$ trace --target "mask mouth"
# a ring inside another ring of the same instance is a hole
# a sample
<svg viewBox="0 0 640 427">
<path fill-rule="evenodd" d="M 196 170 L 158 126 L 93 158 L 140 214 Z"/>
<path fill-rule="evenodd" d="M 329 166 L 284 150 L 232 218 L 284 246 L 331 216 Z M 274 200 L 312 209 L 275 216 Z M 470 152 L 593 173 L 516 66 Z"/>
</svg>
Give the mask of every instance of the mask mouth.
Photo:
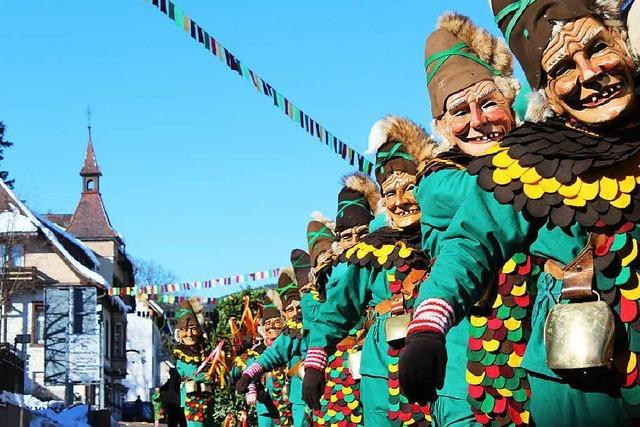
<svg viewBox="0 0 640 427">
<path fill-rule="evenodd" d="M 574 108 L 578 110 L 583 109 L 590 109 L 599 107 L 606 104 L 621 95 L 626 87 L 625 82 L 619 82 L 604 87 L 598 91 L 582 99 L 575 101 Z"/>
<path fill-rule="evenodd" d="M 503 132 L 494 131 L 486 134 L 481 135 L 477 137 L 469 138 L 462 138 L 463 142 L 473 144 L 483 144 L 491 142 L 495 142 L 500 140 L 504 137 L 505 133 Z"/>
<path fill-rule="evenodd" d="M 393 214 L 401 217 L 405 217 L 414 215 L 420 213 L 420 208 L 417 206 L 406 209 L 408 210 L 402 209 L 396 209 Z"/>
</svg>

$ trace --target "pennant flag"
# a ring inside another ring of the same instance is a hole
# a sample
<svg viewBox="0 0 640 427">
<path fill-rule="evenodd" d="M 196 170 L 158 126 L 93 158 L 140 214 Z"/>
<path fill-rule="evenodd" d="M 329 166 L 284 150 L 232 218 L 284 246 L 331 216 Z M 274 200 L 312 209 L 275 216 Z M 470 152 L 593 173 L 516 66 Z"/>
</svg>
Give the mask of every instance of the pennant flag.
<svg viewBox="0 0 640 427">
<path fill-rule="evenodd" d="M 276 89 L 266 82 L 254 71 L 250 69 L 240 60 L 236 57 L 205 30 L 197 24 L 170 0 L 153 0 L 151 4 L 157 8 L 165 15 L 172 20 L 204 48 L 215 56 L 231 70 L 238 74 L 252 84 L 258 92 L 272 99 L 274 105 L 291 120 L 299 123 L 300 127 L 313 137 L 323 143 L 323 132 L 325 136 L 325 143 L 328 144 L 329 136 L 333 137 L 334 143 L 334 152 L 362 172 L 368 175 L 372 172 L 373 166 L 371 162 L 355 150 L 334 136 L 316 121 L 302 111 Z M 354 162 L 354 155 L 363 161 Z M 339 150 L 335 149 L 336 141 L 339 146 Z"/>
</svg>

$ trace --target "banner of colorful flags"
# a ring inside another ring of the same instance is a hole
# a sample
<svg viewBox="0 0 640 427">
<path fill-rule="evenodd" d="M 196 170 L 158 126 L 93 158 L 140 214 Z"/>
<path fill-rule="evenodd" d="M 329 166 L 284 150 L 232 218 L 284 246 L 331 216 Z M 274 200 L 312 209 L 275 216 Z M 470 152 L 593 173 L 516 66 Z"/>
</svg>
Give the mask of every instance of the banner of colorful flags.
<svg viewBox="0 0 640 427">
<path fill-rule="evenodd" d="M 299 108 L 272 86 L 261 78 L 257 73 L 250 69 L 184 12 L 170 0 L 152 0 L 152 4 L 174 22 L 207 50 L 215 56 L 231 70 L 243 77 L 253 85 L 257 91 L 270 98 L 276 107 L 313 137 L 325 144 L 344 160 L 365 174 L 370 175 L 373 168 L 372 162 L 342 141 Z"/>
<path fill-rule="evenodd" d="M 165 284 L 144 286 L 128 287 L 116 287 L 107 289 L 110 296 L 134 296 L 144 294 L 148 296 L 163 295 L 170 295 L 179 292 L 187 292 L 204 289 L 209 289 L 221 286 L 225 286 L 241 284 L 271 279 L 278 279 L 282 268 L 276 268 L 267 270 L 212 279 L 203 281 L 187 282 L 176 284 Z"/>
</svg>

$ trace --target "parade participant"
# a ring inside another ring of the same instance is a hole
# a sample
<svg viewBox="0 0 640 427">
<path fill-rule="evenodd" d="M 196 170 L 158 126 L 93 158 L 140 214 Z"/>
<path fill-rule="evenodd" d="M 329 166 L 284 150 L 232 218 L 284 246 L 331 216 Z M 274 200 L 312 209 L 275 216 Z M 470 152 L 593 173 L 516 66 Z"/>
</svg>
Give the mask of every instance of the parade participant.
<svg viewBox="0 0 640 427">
<path fill-rule="evenodd" d="M 357 172 L 345 176 L 342 181 L 343 186 L 338 195 L 338 208 L 335 223 L 335 230 L 341 250 L 344 251 L 350 248 L 359 242 L 362 236 L 369 232 L 369 224 L 381 208 L 380 204 L 381 199 L 377 185 L 367 176 L 361 173 Z"/>
<path fill-rule="evenodd" d="M 327 362 L 326 374 L 327 380 L 323 394 L 320 400 L 320 409 L 314 412 L 314 422 L 326 425 L 333 425 L 345 422 L 352 426 L 362 425 L 362 408 L 360 402 L 360 377 L 359 372 L 352 373 L 350 368 L 357 368 L 361 355 L 361 348 L 366 331 L 364 327 L 366 317 L 366 313 L 362 313 L 362 318 L 343 340 L 336 347 L 336 351 L 329 355 Z M 338 206 L 335 229 L 337 236 L 338 250 L 333 251 L 340 253 L 349 249 L 359 242 L 363 236 L 369 232 L 369 224 L 379 212 L 381 207 L 381 200 L 379 188 L 372 179 L 362 173 L 354 173 L 345 176 L 342 181 L 343 186 L 338 196 Z"/>
<path fill-rule="evenodd" d="M 474 180 L 464 171 L 471 160 L 497 144 L 516 124 L 513 104 L 520 84 L 513 78 L 512 56 L 505 44 L 477 26 L 468 18 L 456 13 L 445 13 L 440 18 L 435 31 L 428 36 L 425 46 L 425 60 L 434 131 L 441 141 L 438 156 L 429 161 L 420 175 L 416 197 L 421 209 L 422 248 L 430 258 L 437 258 L 440 248 L 440 238 L 466 197 L 463 186 L 458 185 L 459 180 Z M 522 355 L 527 340 L 526 322 L 530 307 L 524 276 L 534 272 L 530 257 L 521 255 L 512 259 L 500 276 L 497 285 L 497 298 L 486 298 L 482 305 L 474 307 L 470 323 L 466 316 L 447 334 L 446 349 L 452 360 L 447 364 L 444 384 L 431 408 L 432 415 L 437 425 L 469 425 L 474 417 L 481 423 L 494 425 L 525 424 L 528 414 L 528 384 L 515 350 Z M 405 351 L 401 356 L 399 368 L 401 381 L 412 374 L 422 355 Z M 478 385 L 460 366 L 460 362 L 467 359 L 468 372 L 475 372 L 479 366 L 494 369 L 498 374 Z M 515 371 L 514 379 L 504 378 L 505 366 Z M 483 341 L 492 342 L 491 346 L 477 347 Z M 513 291 L 521 298 L 514 302 Z"/>
<path fill-rule="evenodd" d="M 327 298 L 320 308 L 310 338 L 309 349 L 305 362 L 305 377 L 303 381 L 303 394 L 307 403 L 317 410 L 324 385 L 327 354 L 361 319 L 367 306 L 375 310 L 373 323 L 365 338 L 361 359 L 361 400 L 363 407 L 364 425 L 371 426 L 411 424 L 426 425 L 426 408 L 410 403 L 400 392 L 397 375 L 397 356 L 402 343 L 402 329 L 406 327 L 407 315 L 412 309 L 418 286 L 430 265 L 420 249 L 419 223 L 420 211 L 413 194 L 419 164 L 431 154 L 433 144 L 421 128 L 406 119 L 388 117 L 383 134 L 370 139 L 370 148 L 376 151 L 376 178 L 381 187 L 389 225 L 365 236 L 360 242 L 341 254 L 339 265 L 335 266 L 327 284 Z"/>
<path fill-rule="evenodd" d="M 312 213 L 312 220 L 308 223 L 307 230 L 307 239 L 311 265 L 310 280 L 311 291 L 318 301 L 325 301 L 326 297 L 326 283 L 329 275 L 333 268 L 333 265 L 341 249 L 337 243 L 337 238 L 334 233 L 335 227 L 335 222 L 331 221 L 319 212 L 316 211 Z M 312 313 L 311 320 L 315 319 L 317 313 Z"/>
<path fill-rule="evenodd" d="M 282 369 L 260 377 L 256 377 L 253 383 L 254 376 L 247 383 L 243 372 L 241 379 L 236 383 L 236 390 L 247 393 L 247 403 L 251 406 L 255 405 L 256 409 L 259 427 L 272 427 L 278 425 L 291 425 L 291 410 L 285 390 L 285 380 Z M 250 367 L 261 355 L 265 351 L 278 339 L 284 326 L 283 316 L 281 311 L 282 303 L 277 291 L 268 290 L 267 295 L 267 300 L 263 307 L 261 318 L 264 335 L 264 340 L 258 347 L 254 347 L 251 356 L 245 361 L 246 365 Z M 244 386 L 239 384 L 245 382 Z"/>
<path fill-rule="evenodd" d="M 298 374 L 299 362 L 306 349 L 303 339 L 303 329 L 300 297 L 296 277 L 304 279 L 303 286 L 308 283 L 308 275 L 310 268 L 310 262 L 307 253 L 298 249 L 291 252 L 291 262 L 295 266 L 294 271 L 284 268 L 279 277 L 277 290 L 284 303 L 284 307 L 294 306 L 295 310 L 285 308 L 286 324 L 278 337 L 243 373 L 236 386 L 236 390 L 240 393 L 246 392 L 250 383 L 264 373 L 280 367 L 286 367 L 289 380 L 289 388 L 288 399 L 291 404 L 294 426 L 304 426 L 308 425 L 305 415 L 306 411 L 301 391 L 301 379 Z M 309 303 L 304 302 L 303 308 Z"/>
<path fill-rule="evenodd" d="M 211 416 L 213 400 L 213 381 L 206 377 L 207 367 L 201 368 L 201 364 L 206 360 L 205 345 L 206 336 L 204 315 L 200 304 L 195 297 L 181 302 L 175 316 L 175 323 L 179 344 L 174 347 L 173 354 L 176 359 L 176 368 L 182 380 L 180 387 L 180 402 L 185 414 L 188 427 L 200 427 L 211 423 Z"/>
<path fill-rule="evenodd" d="M 631 418 L 636 418 L 639 400 L 637 353 L 640 349 L 637 327 L 640 284 L 637 279 L 638 218 L 640 214 L 638 155 L 640 146 L 634 64 L 618 24 L 580 0 L 537 0 L 521 1 L 493 0 L 494 13 L 510 47 L 519 60 L 539 102 L 530 112 L 540 113 L 537 122 L 529 122 L 509 133 L 499 145 L 469 164 L 468 170 L 478 181 L 460 180 L 466 199 L 440 240 L 442 248 L 420 295 L 423 299 L 415 312 L 406 354 L 420 355 L 421 364 L 402 379 L 403 385 L 417 401 L 427 399 L 435 392 L 447 357 L 444 337 L 452 325 L 461 320 L 489 285 L 501 264 L 516 252 L 527 251 L 546 260 L 533 307 L 531 336 L 522 364 L 529 374 L 531 390 L 531 421 L 538 426 L 601 426 L 628 425 Z M 484 370 L 471 373 L 481 382 L 496 373 Z"/>
</svg>

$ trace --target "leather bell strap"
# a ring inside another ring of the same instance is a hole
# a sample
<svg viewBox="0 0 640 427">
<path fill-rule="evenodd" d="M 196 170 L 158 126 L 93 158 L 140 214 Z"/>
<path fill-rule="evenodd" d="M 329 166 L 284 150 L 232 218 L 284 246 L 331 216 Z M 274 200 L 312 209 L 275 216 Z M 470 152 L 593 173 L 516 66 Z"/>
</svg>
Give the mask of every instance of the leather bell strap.
<svg viewBox="0 0 640 427">
<path fill-rule="evenodd" d="M 381 316 L 390 312 L 394 315 L 400 315 L 405 313 L 406 311 L 404 307 L 404 300 L 405 296 L 410 297 L 412 296 L 415 289 L 425 278 L 427 274 L 426 270 L 412 269 L 410 273 L 404 278 L 400 292 L 400 293 L 394 295 L 390 298 L 379 303 L 375 306 L 375 310 L 379 316 Z"/>
<path fill-rule="evenodd" d="M 558 265 L 555 261 L 549 260 L 545 263 L 545 272 L 551 274 L 555 279 L 564 281 L 561 291 L 561 298 L 573 301 L 591 299 L 593 295 L 594 261 L 594 248 L 597 247 L 607 239 L 606 235 L 592 233 L 587 244 L 582 250 L 568 265 L 563 268 Z"/>
</svg>

